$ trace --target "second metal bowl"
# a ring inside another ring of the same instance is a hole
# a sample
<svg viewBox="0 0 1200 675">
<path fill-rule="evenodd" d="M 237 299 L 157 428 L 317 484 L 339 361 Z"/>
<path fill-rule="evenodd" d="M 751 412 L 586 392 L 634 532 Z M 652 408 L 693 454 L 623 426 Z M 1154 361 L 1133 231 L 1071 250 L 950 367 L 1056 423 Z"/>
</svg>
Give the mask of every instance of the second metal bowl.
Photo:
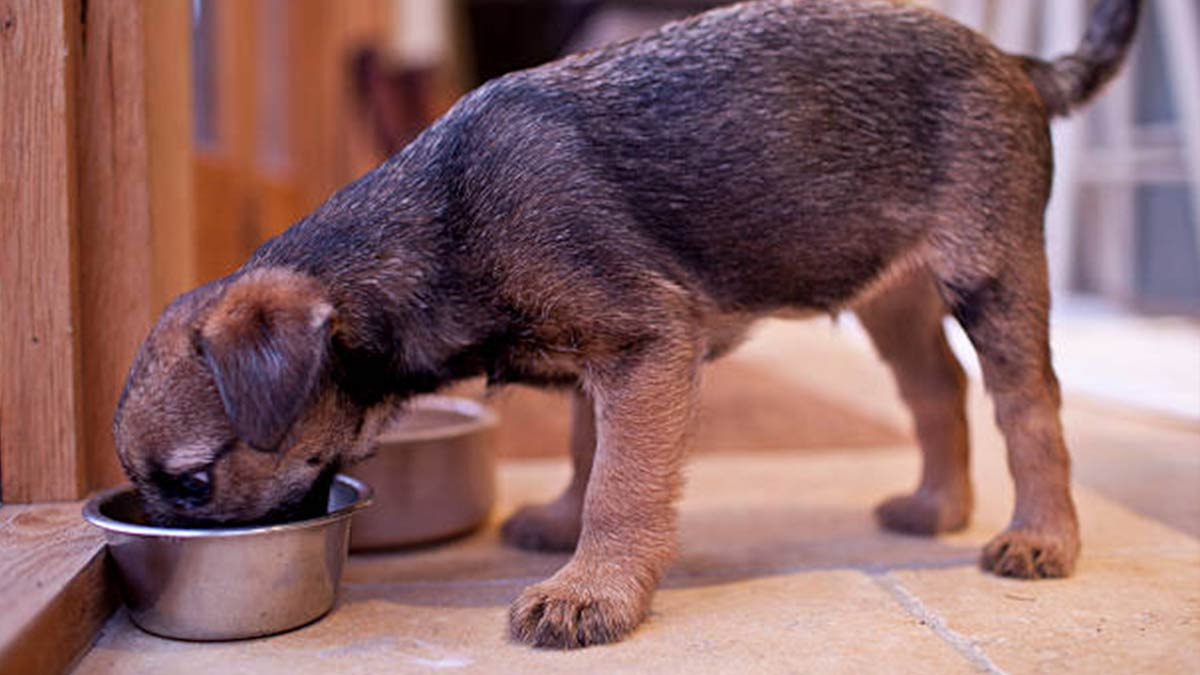
<svg viewBox="0 0 1200 675">
<path fill-rule="evenodd" d="M 349 473 L 377 487 L 377 504 L 372 509 L 355 516 L 350 545 L 354 551 L 410 546 L 441 540 L 471 531 L 483 523 L 490 513 L 495 497 L 495 430 L 498 418 L 488 408 L 471 399 L 441 396 L 428 396 L 413 400 L 403 416 L 381 436 L 375 456 L 349 469 Z"/>
</svg>

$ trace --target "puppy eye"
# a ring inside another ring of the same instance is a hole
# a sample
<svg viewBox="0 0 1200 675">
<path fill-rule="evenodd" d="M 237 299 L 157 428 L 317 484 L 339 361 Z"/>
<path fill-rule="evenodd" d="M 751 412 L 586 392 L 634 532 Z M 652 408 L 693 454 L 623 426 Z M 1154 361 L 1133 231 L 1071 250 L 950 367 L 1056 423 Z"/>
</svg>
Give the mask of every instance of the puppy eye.
<svg viewBox="0 0 1200 675">
<path fill-rule="evenodd" d="M 211 468 L 207 467 L 202 469 L 184 474 L 178 477 L 174 486 L 177 498 L 182 502 L 191 507 L 201 506 L 209 501 L 212 496 L 212 481 Z"/>
</svg>

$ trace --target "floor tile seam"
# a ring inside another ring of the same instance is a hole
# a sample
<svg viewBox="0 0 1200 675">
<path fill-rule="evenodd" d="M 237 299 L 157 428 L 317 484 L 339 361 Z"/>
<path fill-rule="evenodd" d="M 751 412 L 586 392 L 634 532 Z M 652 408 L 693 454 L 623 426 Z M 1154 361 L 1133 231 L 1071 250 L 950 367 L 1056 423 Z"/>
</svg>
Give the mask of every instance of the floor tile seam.
<svg viewBox="0 0 1200 675">
<path fill-rule="evenodd" d="M 735 580 L 760 577 L 772 577 L 825 572 L 859 572 L 869 574 L 883 573 L 888 571 L 929 570 L 941 570 L 973 566 L 977 564 L 977 555 L 968 555 L 954 558 L 912 561 L 893 564 L 805 564 L 732 567 L 705 571 L 689 572 L 677 572 L 667 576 L 664 587 L 673 588 L 675 584 L 709 580 Z"/>
<path fill-rule="evenodd" d="M 996 664 L 976 642 L 967 636 L 952 629 L 944 618 L 927 606 L 890 573 L 886 572 L 865 573 L 879 587 L 890 595 L 904 611 L 930 629 L 933 633 L 978 670 L 993 675 L 1005 675 L 1005 671 Z"/>
</svg>

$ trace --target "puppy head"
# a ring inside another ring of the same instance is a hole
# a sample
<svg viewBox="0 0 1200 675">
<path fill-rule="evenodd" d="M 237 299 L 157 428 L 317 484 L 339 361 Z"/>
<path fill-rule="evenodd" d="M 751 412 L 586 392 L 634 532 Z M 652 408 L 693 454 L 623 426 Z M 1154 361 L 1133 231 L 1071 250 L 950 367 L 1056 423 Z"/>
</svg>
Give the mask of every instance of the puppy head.
<svg viewBox="0 0 1200 675">
<path fill-rule="evenodd" d="M 113 422 L 116 445 L 124 468 L 141 493 L 147 514 L 153 521 L 166 524 L 225 524 L 276 521 L 307 515 L 324 507 L 325 490 L 344 457 L 363 442 L 363 412 L 339 395 L 329 376 L 333 310 L 320 284 L 311 277 L 278 267 L 254 270 L 204 286 L 180 297 L 169 306 L 143 345 L 131 369 Z"/>
</svg>

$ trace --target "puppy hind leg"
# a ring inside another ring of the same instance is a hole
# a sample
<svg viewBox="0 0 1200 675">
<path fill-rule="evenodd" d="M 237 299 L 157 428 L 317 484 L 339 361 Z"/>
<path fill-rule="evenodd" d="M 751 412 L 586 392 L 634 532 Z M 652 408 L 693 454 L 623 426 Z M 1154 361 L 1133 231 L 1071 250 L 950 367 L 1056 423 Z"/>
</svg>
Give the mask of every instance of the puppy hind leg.
<svg viewBox="0 0 1200 675">
<path fill-rule="evenodd" d="M 501 528 L 502 539 L 507 543 L 518 548 L 545 551 L 571 551 L 575 549 L 581 527 L 581 515 L 596 446 L 595 414 L 594 403 L 589 395 L 577 387 L 572 394 L 570 445 L 573 473 L 570 483 L 562 494 L 550 503 L 525 505 L 507 519 Z"/>
<path fill-rule="evenodd" d="M 890 497 L 877 507 L 875 513 L 881 525 L 895 531 L 927 535 L 958 530 L 968 525 L 973 502 L 969 473 L 969 443 L 965 410 L 966 378 L 945 337 L 942 321 L 946 308 L 928 272 L 921 268 L 854 309 L 872 339 L 877 351 L 893 371 L 901 396 L 910 409 L 923 458 L 920 482 L 914 493 Z"/>
<path fill-rule="evenodd" d="M 993 398 L 997 423 L 1005 438 L 1010 472 L 1014 481 L 1016 498 L 1014 513 L 1007 529 L 985 546 L 981 566 L 1000 575 L 1025 578 L 1064 577 L 1072 572 L 1080 547 L 1077 516 L 1070 492 L 1070 462 L 1059 417 L 1060 391 L 1050 358 L 1048 327 L 1049 294 L 1045 259 L 1040 237 L 1030 237 L 1024 248 L 1005 257 L 1014 262 L 995 274 L 943 277 L 943 288 L 954 315 L 967 332 L 979 356 L 986 385 Z"/>
</svg>

